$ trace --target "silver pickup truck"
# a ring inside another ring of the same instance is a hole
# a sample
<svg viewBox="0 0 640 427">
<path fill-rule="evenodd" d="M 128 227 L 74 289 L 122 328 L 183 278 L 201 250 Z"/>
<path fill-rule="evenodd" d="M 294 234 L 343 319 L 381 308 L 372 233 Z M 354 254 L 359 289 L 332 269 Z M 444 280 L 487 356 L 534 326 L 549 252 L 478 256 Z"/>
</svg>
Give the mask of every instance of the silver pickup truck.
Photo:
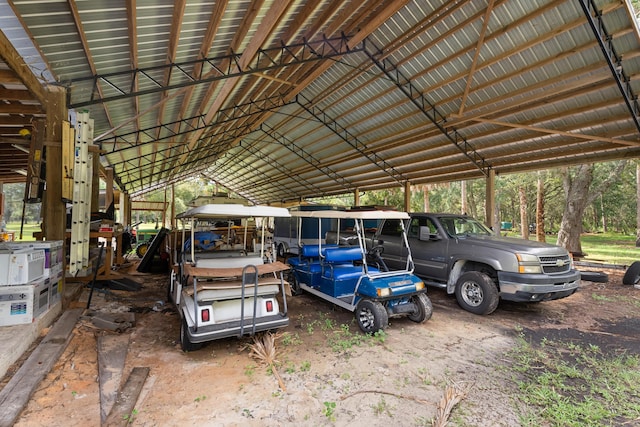
<svg viewBox="0 0 640 427">
<path fill-rule="evenodd" d="M 446 288 L 448 294 L 454 294 L 461 307 L 475 314 L 490 314 L 497 308 L 500 298 L 511 301 L 532 302 L 545 301 L 567 297 L 576 291 L 580 282 L 580 272 L 574 269 L 571 257 L 565 249 L 558 246 L 522 239 L 497 236 L 480 222 L 466 215 L 423 213 L 411 213 L 408 228 L 409 249 L 405 246 L 400 238 L 398 221 L 388 220 L 379 226 L 373 239 L 373 244 L 381 247 L 383 262 L 390 266 L 403 265 L 410 249 L 415 265 L 415 273 L 429 285 Z"/>
</svg>

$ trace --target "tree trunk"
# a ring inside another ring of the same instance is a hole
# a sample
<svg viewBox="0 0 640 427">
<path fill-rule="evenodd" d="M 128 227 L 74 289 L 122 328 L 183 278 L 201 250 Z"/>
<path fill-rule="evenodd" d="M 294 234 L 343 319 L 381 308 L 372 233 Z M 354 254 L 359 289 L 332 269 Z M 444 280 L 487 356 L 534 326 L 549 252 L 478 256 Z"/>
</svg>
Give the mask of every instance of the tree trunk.
<svg viewBox="0 0 640 427">
<path fill-rule="evenodd" d="M 636 216 L 637 214 L 636 221 L 636 237 L 637 235 L 636 243 L 636 247 L 640 247 L 640 161 L 636 165 L 636 195 L 637 205 L 636 209 L 637 211 Z"/>
<path fill-rule="evenodd" d="M 529 233 L 528 222 L 529 224 L 527 213 L 527 201 L 525 189 L 522 185 L 519 189 L 520 211 L 521 235 L 523 239 L 529 239 Z"/>
<path fill-rule="evenodd" d="M 565 248 L 570 252 L 577 256 L 583 256 L 580 239 L 581 234 L 583 230 L 582 225 L 582 219 L 588 200 L 588 191 L 593 179 L 593 172 L 594 166 L 592 164 L 578 166 L 574 177 L 571 176 L 571 169 L 565 168 L 563 172 L 563 186 L 566 198 L 564 211 L 561 222 L 557 243 Z"/>
<path fill-rule="evenodd" d="M 545 230 L 544 215 L 544 183 L 542 177 L 540 173 L 538 173 L 537 190 L 536 217 L 536 234 L 538 242 L 545 242 L 546 240 Z"/>
<path fill-rule="evenodd" d="M 591 191 L 590 187 L 593 181 L 594 165 L 581 165 L 575 168 L 564 168 L 562 172 L 563 180 L 563 187 L 566 197 L 565 206 L 558 236 L 557 244 L 564 247 L 570 252 L 577 256 L 583 256 L 580 239 L 581 234 L 583 230 L 582 220 L 586 207 L 594 201 L 613 181 L 617 180 L 626 165 L 626 161 L 620 161 L 609 175 L 607 179 L 601 182 L 597 189 Z M 572 177 L 572 171 L 576 172 Z"/>
</svg>

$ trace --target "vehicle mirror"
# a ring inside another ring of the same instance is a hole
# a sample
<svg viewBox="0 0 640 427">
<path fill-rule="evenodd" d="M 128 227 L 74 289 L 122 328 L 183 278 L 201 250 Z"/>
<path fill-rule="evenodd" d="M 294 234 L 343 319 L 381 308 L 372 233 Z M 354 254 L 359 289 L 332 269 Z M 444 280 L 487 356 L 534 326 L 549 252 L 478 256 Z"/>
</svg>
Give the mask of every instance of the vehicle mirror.
<svg viewBox="0 0 640 427">
<path fill-rule="evenodd" d="M 431 233 L 430 227 L 426 226 L 420 226 L 419 239 L 419 240 L 423 241 L 436 240 L 440 240 L 440 236 L 436 233 Z"/>
</svg>

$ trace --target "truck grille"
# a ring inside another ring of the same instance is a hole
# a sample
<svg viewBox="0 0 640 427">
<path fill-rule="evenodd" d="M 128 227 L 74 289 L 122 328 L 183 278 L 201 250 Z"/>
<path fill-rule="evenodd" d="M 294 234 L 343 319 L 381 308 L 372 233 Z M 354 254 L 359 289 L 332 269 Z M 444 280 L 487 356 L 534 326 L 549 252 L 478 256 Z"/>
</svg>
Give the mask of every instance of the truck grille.
<svg viewBox="0 0 640 427">
<path fill-rule="evenodd" d="M 543 256 L 539 257 L 542 267 L 544 274 L 553 274 L 564 273 L 570 271 L 571 265 L 571 261 L 569 255 L 562 256 Z"/>
</svg>

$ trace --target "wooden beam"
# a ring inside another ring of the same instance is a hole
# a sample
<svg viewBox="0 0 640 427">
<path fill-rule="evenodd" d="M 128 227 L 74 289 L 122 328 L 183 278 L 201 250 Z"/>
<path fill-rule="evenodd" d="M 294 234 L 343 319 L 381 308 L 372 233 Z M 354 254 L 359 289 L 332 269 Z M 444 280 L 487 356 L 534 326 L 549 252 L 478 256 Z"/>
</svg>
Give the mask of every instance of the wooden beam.
<svg viewBox="0 0 640 427">
<path fill-rule="evenodd" d="M 60 318 L 49 331 L 45 337 L 0 392 L 0 426 L 12 426 L 22 411 L 26 406 L 30 398 L 42 380 L 49 372 L 64 351 L 72 337 L 72 332 L 83 309 L 73 309 L 64 312 Z"/>
<path fill-rule="evenodd" d="M 14 74 L 18 79 L 17 83 L 24 84 L 27 88 L 36 98 L 41 104 L 45 104 L 46 100 L 46 94 L 42 82 L 36 77 L 20 55 L 15 49 L 12 44 L 2 31 L 0 31 L 0 56 L 12 70 L 0 71 L 0 75 L 3 79 L 10 76 L 7 74 Z"/>
<path fill-rule="evenodd" d="M 486 10 L 481 31 L 477 42 L 471 66 L 469 72 L 461 102 L 458 114 L 461 115 L 463 114 L 467 98 L 470 90 L 478 60 L 480 52 L 484 44 L 484 40 L 486 33 L 488 25 L 489 20 L 493 9 L 494 0 L 490 0 Z"/>
<path fill-rule="evenodd" d="M 629 141 L 612 138 L 593 135 L 587 135 L 580 133 L 567 132 L 554 129 L 550 129 L 527 125 L 514 123 L 510 123 L 502 121 L 480 118 L 474 118 L 473 120 L 478 122 L 494 124 L 494 125 L 520 129 L 524 129 L 542 133 L 566 136 L 579 139 L 581 139 L 608 142 L 621 145 L 630 146 L 640 146 L 640 141 Z"/>
<path fill-rule="evenodd" d="M 124 427 L 130 424 L 132 420 L 132 413 L 141 391 L 151 369 L 147 367 L 134 367 L 131 372 L 123 388 L 119 393 L 116 401 L 110 413 L 104 423 L 104 427 Z"/>
</svg>

